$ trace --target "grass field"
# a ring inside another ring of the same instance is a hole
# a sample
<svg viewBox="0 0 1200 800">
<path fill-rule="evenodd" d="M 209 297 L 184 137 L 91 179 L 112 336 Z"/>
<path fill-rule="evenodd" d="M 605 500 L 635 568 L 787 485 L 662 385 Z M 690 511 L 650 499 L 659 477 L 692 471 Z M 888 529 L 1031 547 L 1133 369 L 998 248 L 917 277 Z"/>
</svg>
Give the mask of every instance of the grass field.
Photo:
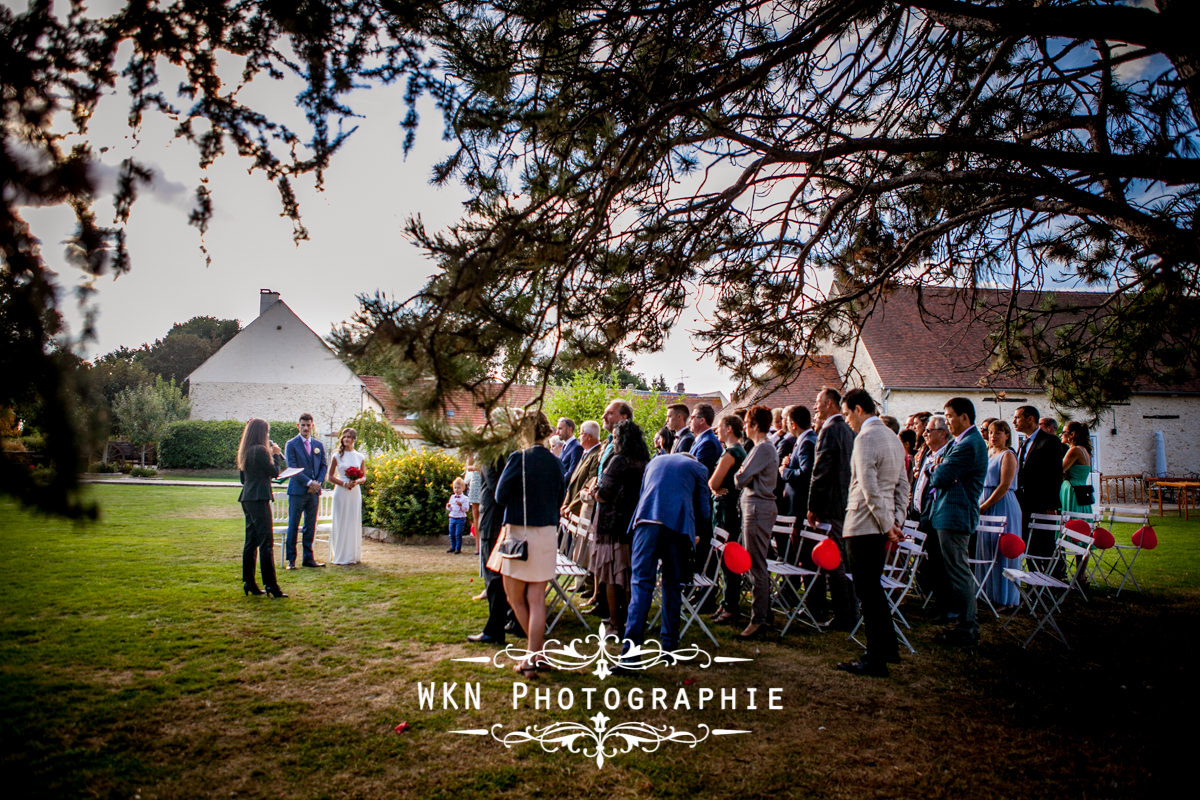
<svg viewBox="0 0 1200 800">
<path fill-rule="evenodd" d="M 440 547 L 364 543 L 364 565 L 280 573 L 287 600 L 240 595 L 241 515 L 232 490 L 220 488 L 97 486 L 103 520 L 87 527 L 31 515 L 0 501 L 0 719 L 0 756 L 10 797 L 526 798 L 531 797 L 1155 797 L 1177 788 L 1188 770 L 1198 690 L 1194 633 L 1200 614 L 1200 523 L 1153 518 L 1161 543 L 1137 564 L 1145 593 L 1094 593 L 1090 603 L 1073 600 L 1061 616 L 1072 650 L 1040 636 L 1027 651 L 993 620 L 984 622 L 984 643 L 971 652 L 935 648 L 932 625 L 916 625 L 916 649 L 887 681 L 855 678 L 832 668 L 858 650 L 840 634 L 791 633 L 783 643 L 738 643 L 729 628 L 718 628 L 719 647 L 691 638 L 717 655 L 753 659 L 704 669 L 685 664 L 632 677 L 563 672 L 528 680 L 534 689 L 575 690 L 575 708 L 538 710 L 529 697 L 513 705 L 513 672 L 450 660 L 495 652 L 463 640 L 481 627 L 486 608 L 469 598 L 480 588 L 474 557 L 446 555 Z M 599 767 L 586 756 L 451 732 L 500 724 L 506 731 L 558 721 L 586 722 L 594 714 L 578 707 L 585 688 L 682 692 L 695 704 L 700 689 L 739 691 L 737 710 L 604 710 L 611 722 L 636 721 L 694 731 L 702 725 L 752 732 L 618 755 Z M 422 710 L 417 683 L 479 682 L 481 709 Z M 764 699 L 769 688 L 781 689 L 782 710 L 766 710 Z M 555 631 L 562 640 L 586 635 L 577 622 Z M 746 688 L 759 689 L 759 709 L 745 708 Z"/>
</svg>

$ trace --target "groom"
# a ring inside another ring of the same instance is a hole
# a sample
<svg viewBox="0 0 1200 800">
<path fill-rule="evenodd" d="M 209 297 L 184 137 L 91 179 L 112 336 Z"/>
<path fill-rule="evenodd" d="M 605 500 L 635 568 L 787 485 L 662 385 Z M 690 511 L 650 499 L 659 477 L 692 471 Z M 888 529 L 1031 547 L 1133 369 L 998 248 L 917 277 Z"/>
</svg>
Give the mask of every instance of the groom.
<svg viewBox="0 0 1200 800">
<path fill-rule="evenodd" d="M 320 494 L 327 470 L 326 455 L 320 441 L 312 438 L 313 416 L 304 412 L 299 418 L 298 427 L 300 434 L 286 442 L 285 451 L 288 467 L 299 467 L 304 471 L 291 477 L 288 484 L 289 516 L 285 550 L 288 570 L 295 569 L 296 538 L 301 514 L 304 518 L 302 567 L 325 567 L 314 560 L 313 545 Z"/>
</svg>

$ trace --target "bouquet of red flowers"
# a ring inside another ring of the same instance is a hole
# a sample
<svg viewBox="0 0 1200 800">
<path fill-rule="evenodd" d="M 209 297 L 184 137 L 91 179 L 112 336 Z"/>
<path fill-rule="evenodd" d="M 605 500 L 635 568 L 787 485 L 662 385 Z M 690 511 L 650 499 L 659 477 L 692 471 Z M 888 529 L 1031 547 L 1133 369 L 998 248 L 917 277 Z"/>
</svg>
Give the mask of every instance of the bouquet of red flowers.
<svg viewBox="0 0 1200 800">
<path fill-rule="evenodd" d="M 348 467 L 346 470 L 346 477 L 352 481 L 356 481 L 364 477 L 364 472 L 359 467 Z"/>
</svg>

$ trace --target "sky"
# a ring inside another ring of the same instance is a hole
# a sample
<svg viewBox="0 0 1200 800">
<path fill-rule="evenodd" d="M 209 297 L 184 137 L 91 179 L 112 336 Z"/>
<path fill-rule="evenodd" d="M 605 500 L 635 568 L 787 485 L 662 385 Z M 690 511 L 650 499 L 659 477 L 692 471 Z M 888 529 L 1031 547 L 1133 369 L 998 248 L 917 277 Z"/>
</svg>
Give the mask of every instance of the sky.
<svg viewBox="0 0 1200 800">
<path fill-rule="evenodd" d="M 164 336 L 172 324 L 198 316 L 237 319 L 245 326 L 257 316 L 259 289 L 273 289 L 314 331 L 323 336 L 358 310 L 357 295 L 379 291 L 404 300 L 422 287 L 435 268 L 403 234 L 405 219 L 418 213 L 431 230 L 443 227 L 458 219 L 467 194 L 461 186 L 432 187 L 431 167 L 451 150 L 443 140 L 440 113 L 428 102 L 420 107 L 422 123 L 414 150 L 404 159 L 402 86 L 358 90 L 350 103 L 363 117 L 327 173 L 324 191 L 316 191 L 310 177 L 294 184 L 309 240 L 293 244 L 291 221 L 281 216 L 278 191 L 261 175 L 247 173 L 248 164 L 234 155 L 225 155 L 202 176 L 192 146 L 172 139 L 172 122 L 150 115 L 135 136 L 126 125 L 127 102 L 117 94 L 102 102 L 92 120 L 89 138 L 94 148 L 105 148 L 97 175 L 109 191 L 96 204 L 98 223 L 111 224 L 116 167 L 128 153 L 155 170 L 155 181 L 141 192 L 127 229 L 132 268 L 126 275 L 97 278 L 92 302 L 98 310 L 95 340 L 85 344 L 83 355 L 93 357 L 123 346 L 134 348 Z M 686 331 L 700 326 L 700 312 L 694 304 L 663 353 L 636 358 L 635 369 L 650 379 L 662 374 L 670 385 L 683 381 L 690 391 L 730 391 L 733 383 L 712 364 L 696 357 Z M 66 263 L 63 243 L 73 229 L 72 215 L 61 207 L 25 210 L 62 291 L 62 312 L 75 334 L 83 318 L 71 290 L 86 276 Z M 259 102 L 304 131 L 292 102 L 299 84 L 266 83 L 245 89 L 243 99 Z M 203 177 L 213 192 L 215 214 L 206 236 L 187 223 L 194 193 Z M 179 79 L 167 73 L 162 85 L 175 86 Z"/>
</svg>

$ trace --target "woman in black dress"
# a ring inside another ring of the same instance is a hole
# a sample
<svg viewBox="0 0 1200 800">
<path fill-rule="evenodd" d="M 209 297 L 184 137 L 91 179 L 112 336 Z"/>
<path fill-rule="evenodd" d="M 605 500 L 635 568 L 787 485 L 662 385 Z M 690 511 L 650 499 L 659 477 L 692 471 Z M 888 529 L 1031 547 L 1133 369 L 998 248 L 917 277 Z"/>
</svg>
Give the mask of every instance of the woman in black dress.
<svg viewBox="0 0 1200 800">
<path fill-rule="evenodd" d="M 256 418 L 247 422 L 238 449 L 237 462 L 243 487 L 239 497 L 245 517 L 245 542 L 243 550 L 243 588 L 246 595 L 261 595 L 265 593 L 272 597 L 287 597 L 278 587 L 273 556 L 273 532 L 270 505 L 272 497 L 271 481 L 286 467 L 280 448 L 269 439 L 269 424 L 264 420 Z M 263 586 L 260 590 L 255 580 L 255 560 L 256 552 L 260 560 Z"/>
<path fill-rule="evenodd" d="M 630 522 L 638 501 L 643 473 L 650 456 L 640 427 L 631 420 L 623 420 L 614 427 L 614 450 L 598 480 L 596 494 L 599 501 L 592 564 L 597 586 L 605 585 L 610 613 L 609 627 L 623 638 L 631 588 L 631 541 Z"/>
</svg>

